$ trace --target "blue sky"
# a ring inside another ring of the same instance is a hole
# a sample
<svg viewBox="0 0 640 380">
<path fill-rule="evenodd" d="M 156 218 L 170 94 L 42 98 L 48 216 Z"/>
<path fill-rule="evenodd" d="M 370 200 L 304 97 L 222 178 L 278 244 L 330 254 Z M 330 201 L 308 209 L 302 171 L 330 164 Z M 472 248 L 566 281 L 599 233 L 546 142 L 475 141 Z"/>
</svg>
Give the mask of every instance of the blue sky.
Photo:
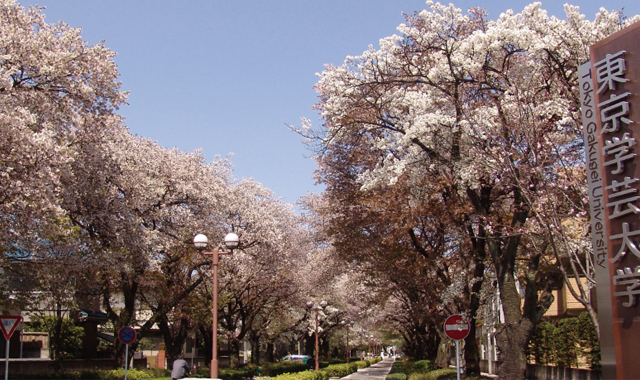
<svg viewBox="0 0 640 380">
<path fill-rule="evenodd" d="M 301 142 L 301 138 L 287 128 L 287 124 L 300 125 L 300 117 L 306 117 L 317 123 L 317 114 L 311 109 L 318 99 L 313 87 L 325 64 L 341 64 L 347 55 L 359 55 L 371 45 L 377 48 L 379 39 L 396 33 L 396 27 L 405 20 L 402 14 L 426 9 L 426 0 L 182 0 L 44 0 L 32 1 L 18 0 L 23 6 L 42 5 L 49 23 L 63 21 L 71 26 L 83 28 L 83 38 L 91 44 L 104 40 L 107 47 L 119 54 L 116 58 L 124 90 L 130 91 L 129 105 L 120 111 L 132 133 L 153 139 L 163 146 L 190 151 L 200 147 L 208 160 L 231 153 L 236 177 L 253 178 L 290 203 L 309 192 L 319 192 L 322 188 L 314 186 L 312 153 Z M 624 10 L 627 15 L 640 14 L 640 0 L 576 1 L 570 3 L 579 6 L 589 20 L 604 3 L 609 10 Z M 479 6 L 486 8 L 493 20 L 506 10 L 521 11 L 530 1 L 495 1 L 465 0 L 452 2 L 463 10 Z M 544 1 L 543 6 L 550 14 L 563 17 L 562 1 Z"/>
</svg>

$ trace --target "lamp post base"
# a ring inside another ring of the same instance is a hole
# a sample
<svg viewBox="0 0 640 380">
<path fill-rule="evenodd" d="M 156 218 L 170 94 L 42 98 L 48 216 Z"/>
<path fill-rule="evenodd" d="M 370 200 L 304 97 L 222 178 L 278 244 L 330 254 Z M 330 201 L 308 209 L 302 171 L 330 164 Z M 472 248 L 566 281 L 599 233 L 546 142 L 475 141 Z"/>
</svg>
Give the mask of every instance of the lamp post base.
<svg viewBox="0 0 640 380">
<path fill-rule="evenodd" d="M 210 378 L 213 379 L 218 379 L 218 371 L 219 367 L 218 366 L 218 362 L 217 358 L 213 358 L 215 359 L 212 359 L 210 365 L 211 365 Z"/>
</svg>

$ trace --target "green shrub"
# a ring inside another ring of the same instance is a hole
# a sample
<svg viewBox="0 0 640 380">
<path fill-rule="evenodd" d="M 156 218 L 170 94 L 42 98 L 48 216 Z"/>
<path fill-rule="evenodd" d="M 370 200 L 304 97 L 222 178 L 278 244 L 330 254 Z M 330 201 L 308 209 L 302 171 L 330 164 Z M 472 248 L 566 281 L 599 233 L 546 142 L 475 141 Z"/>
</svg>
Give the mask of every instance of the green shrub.
<svg viewBox="0 0 640 380">
<path fill-rule="evenodd" d="M 271 380 L 327 380 L 331 377 L 344 377 L 355 372 L 360 368 L 364 368 L 370 365 L 368 361 L 356 361 L 356 362 L 337 364 L 330 365 L 318 371 L 303 371 L 295 373 L 286 373 L 272 378 Z M 371 359 L 371 363 L 378 362 Z"/>
<path fill-rule="evenodd" d="M 251 378 L 257 375 L 259 369 L 257 366 L 245 367 L 237 368 L 233 369 L 227 368 L 221 368 L 219 371 L 219 376 L 226 380 L 242 380 L 247 378 Z M 210 371 L 202 376 L 204 378 L 210 378 Z M 199 377 L 202 375 L 198 374 L 197 376 L 191 376 L 194 377 Z"/>
<path fill-rule="evenodd" d="M 226 380 L 243 380 L 252 378 L 256 376 L 268 376 L 273 379 L 282 380 L 328 380 L 330 376 L 344 377 L 356 371 L 359 365 L 366 366 L 366 362 L 356 362 L 330 365 L 319 371 L 308 371 L 308 366 L 298 361 L 293 362 L 267 363 L 263 366 L 249 365 L 234 369 L 221 368 L 219 372 L 220 377 Z M 96 370 L 92 370 L 51 373 L 29 374 L 9 374 L 9 379 L 14 380 L 58 380 L 120 380 L 124 378 L 124 369 L 108 370 Z M 130 380 L 139 380 L 169 378 L 170 370 L 156 369 L 140 370 L 128 369 L 126 377 Z M 210 374 L 209 368 L 199 367 L 197 373 L 192 373 L 189 377 L 202 378 L 208 378 Z"/>
<path fill-rule="evenodd" d="M 556 364 L 561 367 L 577 367 L 577 364 L 579 352 L 579 346 L 578 337 L 580 333 L 578 319 L 576 318 L 568 318 L 559 320 L 552 335 L 555 345 L 555 352 Z"/>
<path fill-rule="evenodd" d="M 542 365 L 546 365 L 554 362 L 554 358 L 553 354 L 554 350 L 554 346 L 553 341 L 555 326 L 549 322 L 541 321 L 536 326 L 530 338 L 528 349 L 528 356 L 530 361 Z"/>
<path fill-rule="evenodd" d="M 210 375 L 210 368 L 207 366 L 198 366 L 195 372 L 192 369 L 190 376 L 191 377 L 202 378 L 209 377 Z M 170 372 L 171 371 L 167 370 L 169 374 L 166 376 L 170 376 Z"/>
<path fill-rule="evenodd" d="M 328 377 L 344 377 L 348 375 L 357 371 L 358 367 L 355 363 L 336 364 L 328 366 L 321 370 L 328 374 Z"/>
<path fill-rule="evenodd" d="M 369 366 L 370 365 L 366 362 L 368 361 L 356 361 L 349 364 L 355 364 L 357 367 L 357 369 L 365 368 Z"/>
<path fill-rule="evenodd" d="M 271 378 L 271 380 L 328 380 L 329 376 L 323 371 L 302 371 L 304 372 L 292 373 L 288 373 L 284 374 Z"/>
<path fill-rule="evenodd" d="M 128 369 L 127 372 L 127 379 L 132 380 L 148 379 L 152 376 L 144 370 Z M 119 380 L 124 378 L 124 368 L 120 369 L 108 371 L 108 377 L 101 380 Z"/>
<path fill-rule="evenodd" d="M 583 312 L 578 317 L 566 318 L 558 321 L 556 325 L 546 322 L 540 322 L 536 327 L 530 339 L 527 352 L 529 360 L 541 365 L 553 364 L 564 367 L 576 367 L 578 362 L 585 359 L 592 369 L 600 369 L 600 349 L 596 330 L 587 313 Z"/>
<path fill-rule="evenodd" d="M 391 370 L 389 374 L 386 378 L 388 380 L 406 380 L 407 377 L 404 371 L 403 363 L 399 361 L 395 361 L 392 366 Z"/>
<path fill-rule="evenodd" d="M 124 378 L 124 367 L 119 369 L 109 370 L 87 370 L 80 372 L 65 372 L 61 378 L 70 379 L 103 380 L 120 380 Z M 147 370 L 127 369 L 127 379 L 134 380 L 149 379 L 155 377 Z M 55 379 L 59 377 L 52 377 L 50 373 L 49 376 L 42 378 Z M 35 378 L 32 374 L 29 378 Z"/>
<path fill-rule="evenodd" d="M 24 326 L 26 331 L 48 332 L 50 338 L 49 342 L 51 354 L 57 353 L 60 359 L 71 359 L 80 358 L 82 353 L 82 343 L 84 335 L 84 328 L 75 325 L 75 322 L 69 318 L 63 318 L 59 319 L 53 316 L 33 316 L 29 325 Z M 56 340 L 56 323 L 61 323 L 58 337 Z"/>
<path fill-rule="evenodd" d="M 598 333 L 588 313 L 582 312 L 578 317 L 580 327 L 579 328 L 581 332 L 581 341 L 580 343 L 582 351 L 582 355 L 586 358 L 588 363 L 593 370 L 601 370 L 601 356 Z"/>
<path fill-rule="evenodd" d="M 143 370 L 146 372 L 150 375 L 151 378 L 170 377 L 171 371 L 172 370 L 157 368 L 154 368 L 150 369 Z M 207 375 L 211 374 L 208 370 Z"/>
<path fill-rule="evenodd" d="M 429 360 L 420 360 L 409 364 L 406 369 L 407 374 L 418 373 L 424 373 L 435 370 L 434 369 L 434 365 L 433 361 Z"/>
<path fill-rule="evenodd" d="M 46 373 L 24 374 L 19 374 L 11 373 L 11 369 L 9 372 L 8 379 L 13 380 L 23 380 L 21 379 L 35 380 L 44 379 L 42 380 L 59 379 L 66 379 L 70 380 L 83 379 L 95 379 L 95 377 L 83 377 L 81 373 L 76 371 L 70 372 Z"/>
<path fill-rule="evenodd" d="M 454 369 L 439 369 L 424 373 L 414 373 L 408 376 L 407 380 L 457 380 L 457 371 Z M 480 376 L 481 377 L 462 375 L 462 380 L 477 380 L 488 379 L 488 378 Z"/>
<path fill-rule="evenodd" d="M 422 373 L 418 372 L 410 374 L 407 378 L 407 380 L 448 380 L 452 379 L 455 380 L 457 377 L 457 371 L 454 369 L 438 369 L 430 372 Z"/>
<path fill-rule="evenodd" d="M 122 380 L 124 377 L 124 368 L 121 369 L 107 370 L 92 369 L 92 370 L 55 372 L 53 373 L 19 374 L 9 374 L 9 379 L 16 380 L 24 379 L 33 380 L 43 379 L 50 380 L 62 379 L 69 380 Z M 127 374 L 127 378 L 131 380 L 138 380 L 158 378 L 165 378 L 170 376 L 170 371 L 159 369 L 146 369 L 140 370 L 132 369 L 128 369 Z M 209 377 L 208 371 L 206 377 Z"/>
<path fill-rule="evenodd" d="M 287 361 L 285 362 L 270 363 L 266 363 L 262 366 L 262 370 L 260 373 L 261 376 L 267 376 L 272 377 L 287 373 L 294 373 L 298 372 L 305 371 L 309 368 L 307 364 L 302 363 L 302 361 Z"/>
<path fill-rule="evenodd" d="M 376 357 L 371 359 L 366 359 L 365 361 L 367 364 L 367 366 L 370 366 L 377 363 L 382 360 L 380 357 Z"/>
</svg>

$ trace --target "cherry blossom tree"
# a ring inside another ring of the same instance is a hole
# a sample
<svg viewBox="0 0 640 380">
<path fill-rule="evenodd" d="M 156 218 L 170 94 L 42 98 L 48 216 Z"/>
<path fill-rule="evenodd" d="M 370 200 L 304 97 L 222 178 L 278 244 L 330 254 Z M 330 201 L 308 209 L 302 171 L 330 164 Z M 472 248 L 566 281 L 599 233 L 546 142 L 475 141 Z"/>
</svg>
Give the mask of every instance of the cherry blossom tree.
<svg viewBox="0 0 640 380">
<path fill-rule="evenodd" d="M 265 331 L 269 330 L 271 337 L 276 340 L 289 326 L 279 322 L 284 321 L 288 311 L 299 295 L 300 290 L 299 269 L 304 262 L 304 250 L 309 244 L 308 235 L 290 205 L 285 204 L 270 191 L 255 181 L 244 180 L 230 187 L 229 194 L 231 201 L 227 210 L 232 222 L 233 229 L 241 232 L 240 236 L 242 249 L 236 250 L 232 256 L 224 258 L 221 267 L 221 312 L 220 321 L 228 336 L 233 358 L 237 360 L 239 352 L 239 343 L 249 335 L 256 339 L 259 334 L 266 338 Z"/>
<path fill-rule="evenodd" d="M 401 34 L 382 39 L 378 50 L 371 48 L 359 56 L 349 57 L 341 67 L 327 67 L 317 85 L 321 100 L 317 106 L 325 122 L 321 131 L 302 130 L 310 139 L 320 138 L 318 161 L 330 161 L 334 153 L 345 148 L 371 152 L 376 166 L 353 164 L 347 173 L 357 181 L 362 192 L 387 188 L 387 194 L 400 182 L 421 179 L 421 192 L 434 199 L 438 199 L 447 209 L 455 204 L 463 205 L 462 229 L 468 233 L 465 244 L 473 254 L 491 265 L 481 273 L 495 276 L 499 297 L 507 321 L 499 330 L 500 377 L 523 380 L 526 361 L 525 350 L 530 332 L 552 302 L 550 279 L 542 275 L 544 265 L 551 262 L 540 245 L 550 241 L 537 207 L 542 202 L 551 202 L 556 210 L 564 209 L 564 197 L 530 193 L 529 189 L 538 189 L 568 173 L 567 167 L 575 166 L 581 144 L 577 90 L 577 65 L 587 60 L 587 47 L 620 28 L 619 13 L 602 10 L 593 21 L 586 21 L 576 7 L 566 6 L 567 20 L 548 16 L 538 2 L 526 7 L 521 13 L 507 12 L 492 22 L 483 10 L 473 9 L 466 15 L 452 5 L 446 6 L 429 1 L 429 9 L 407 17 L 407 23 L 397 28 Z M 520 296 L 518 283 L 524 288 L 524 301 Z"/>
<path fill-rule="evenodd" d="M 349 172 L 342 170 L 344 160 L 363 166 L 364 157 L 348 150 L 335 165 L 323 160 L 321 168 L 329 179 L 322 201 L 313 202 L 314 217 L 319 221 L 312 225 L 320 226 L 335 249 L 340 268 L 349 268 L 347 272 L 367 289 L 361 293 L 355 293 L 352 286 L 345 297 L 352 305 L 360 304 L 360 315 L 376 316 L 364 324 L 375 326 L 391 324 L 404 334 L 406 352 L 417 358 L 424 358 L 427 347 L 416 343 L 429 341 L 432 345 L 430 353 L 438 356 L 436 364 L 446 367 L 448 358 L 448 341 L 441 330 L 434 327 L 441 325 L 448 314 L 463 312 L 472 319 L 480 303 L 478 295 L 482 282 L 476 279 L 483 275 L 484 266 L 480 255 L 466 254 L 474 249 L 463 242 L 466 232 L 458 227 L 464 222 L 455 219 L 462 209 L 459 204 L 450 201 L 448 210 L 437 202 L 415 202 L 421 190 L 416 181 L 410 185 L 401 180 L 391 189 L 360 191 L 357 183 L 349 179 Z M 474 338 L 466 345 L 467 369 L 479 369 L 479 352 Z M 397 306 L 389 309 L 380 308 L 385 304 Z M 393 190 L 394 197 L 387 196 Z"/>
<path fill-rule="evenodd" d="M 85 305 L 87 289 L 82 287 L 92 275 L 96 256 L 89 252 L 83 232 L 75 227 L 61 205 L 64 194 L 63 178 L 70 176 L 78 145 L 84 139 L 103 134 L 119 127 L 121 119 L 116 112 L 126 99 L 126 93 L 121 92 L 113 53 L 101 44 L 89 46 L 80 38 L 80 29 L 73 29 L 62 23 L 55 25 L 47 24 L 38 6 L 27 10 L 10 0 L 2 0 L 0 4 L 0 167 L 0 245 L 4 253 L 0 258 L 0 264 L 7 278 L 19 278 L 26 291 L 20 292 L 15 282 L 3 288 L 13 290 L 13 295 L 31 294 L 18 299 L 25 308 L 38 303 L 55 311 L 56 323 L 52 340 L 60 340 L 60 324 L 68 311 Z M 41 290 L 36 298 L 31 293 L 35 289 Z"/>
<path fill-rule="evenodd" d="M 46 250 L 56 232 L 62 231 L 62 224 L 69 224 L 59 203 L 61 196 L 61 177 L 68 175 L 76 146 L 81 136 L 98 135 L 118 126 L 121 118 L 114 113 L 126 101 L 126 93 L 121 92 L 113 53 L 102 45 L 89 46 L 80 38 L 80 29 L 73 29 L 62 23 L 55 25 L 46 23 L 40 8 L 25 9 L 11 0 L 1 0 L 0 5 L 0 104 L 0 194 L 0 247 L 9 254 L 0 258 L 3 267 L 7 268 L 11 260 L 38 251 L 42 242 Z"/>
<path fill-rule="evenodd" d="M 173 308 L 203 281 L 203 268 L 208 261 L 198 255 L 191 242 L 198 227 L 219 233 L 225 227 L 220 205 L 228 185 L 229 169 L 225 160 L 207 164 L 198 152 L 188 153 L 159 147 L 155 142 L 134 136 L 123 130 L 96 141 L 87 141 L 73 166 L 74 177 L 64 179 L 66 197 L 63 206 L 75 224 L 85 231 L 102 260 L 101 271 L 97 278 L 102 287 L 103 305 L 117 332 L 120 327 L 135 324 L 141 295 L 145 297 L 153 313 L 140 321 L 140 337 L 144 336 L 158 319 Z M 152 290 L 160 285 L 168 291 L 161 294 Z M 121 359 L 124 347 L 115 344 Z"/>
<path fill-rule="evenodd" d="M 186 153 L 160 147 L 153 141 L 131 135 L 116 110 L 126 102 L 126 93 L 121 92 L 113 53 L 100 44 L 91 47 L 81 39 L 80 29 L 73 29 L 64 24 L 47 24 L 40 8 L 25 9 L 11 0 L 1 0 L 0 5 L 0 119 L 3 127 L 0 133 L 0 241 L 6 254 L 1 259 L 2 267 L 8 269 L 19 258 L 47 269 L 32 278 L 43 280 L 37 285 L 52 290 L 48 295 L 67 308 L 83 305 L 92 309 L 104 308 L 116 331 L 124 325 L 136 325 L 142 338 L 155 323 L 159 324 L 172 347 L 180 347 L 186 331 L 203 322 L 193 311 L 194 296 L 206 294 L 211 262 L 196 252 L 191 242 L 196 232 L 203 232 L 211 236 L 223 236 L 229 230 L 237 231 L 244 245 L 233 257 L 222 261 L 223 281 L 222 326 L 234 333 L 239 325 L 241 336 L 254 319 L 269 320 L 278 309 L 285 311 L 298 291 L 294 274 L 306 259 L 307 236 L 291 208 L 259 184 L 252 181 L 234 181 L 228 160 L 221 158 L 207 164 L 199 152 Z M 68 286 L 73 280 L 92 292 L 74 300 L 79 291 Z M 118 361 L 124 360 L 123 346 L 116 342 Z M 87 277 L 80 279 L 83 264 Z"/>
</svg>

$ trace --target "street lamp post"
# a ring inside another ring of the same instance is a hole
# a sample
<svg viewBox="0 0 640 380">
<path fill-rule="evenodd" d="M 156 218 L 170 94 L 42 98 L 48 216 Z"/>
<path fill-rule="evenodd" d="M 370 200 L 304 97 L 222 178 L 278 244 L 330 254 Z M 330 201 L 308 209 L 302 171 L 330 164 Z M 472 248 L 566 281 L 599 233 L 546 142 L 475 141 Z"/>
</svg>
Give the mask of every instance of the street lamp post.
<svg viewBox="0 0 640 380">
<path fill-rule="evenodd" d="M 315 370 L 318 371 L 319 369 L 319 348 L 318 325 L 318 314 L 319 310 L 323 309 L 327 306 L 327 302 L 323 300 L 318 306 L 314 306 L 314 301 L 307 301 L 306 306 L 310 309 L 315 310 Z"/>
<path fill-rule="evenodd" d="M 347 322 L 343 320 L 340 324 L 346 327 L 346 341 L 347 363 L 351 362 L 350 361 L 350 354 L 351 352 L 349 344 L 349 327 L 354 325 L 355 321 L 351 320 L 352 321 Z"/>
<path fill-rule="evenodd" d="M 298 339 L 299 338 L 297 334 L 294 334 L 294 341 L 296 342 L 297 346 L 297 354 L 299 355 L 301 354 L 300 349 L 300 343 Z"/>
<path fill-rule="evenodd" d="M 218 271 L 219 255 L 224 254 L 232 254 L 234 249 L 238 247 L 239 243 L 239 237 L 234 233 L 228 233 L 224 239 L 225 247 L 230 250 L 228 252 L 220 251 L 218 247 L 209 252 L 204 251 L 208 244 L 208 238 L 203 234 L 198 234 L 194 237 L 193 242 L 196 248 L 204 255 L 211 255 L 212 259 L 213 288 L 212 293 L 212 313 L 213 317 L 212 328 L 212 358 L 210 366 L 210 375 L 212 379 L 218 379 L 217 340 L 218 310 Z"/>
</svg>

